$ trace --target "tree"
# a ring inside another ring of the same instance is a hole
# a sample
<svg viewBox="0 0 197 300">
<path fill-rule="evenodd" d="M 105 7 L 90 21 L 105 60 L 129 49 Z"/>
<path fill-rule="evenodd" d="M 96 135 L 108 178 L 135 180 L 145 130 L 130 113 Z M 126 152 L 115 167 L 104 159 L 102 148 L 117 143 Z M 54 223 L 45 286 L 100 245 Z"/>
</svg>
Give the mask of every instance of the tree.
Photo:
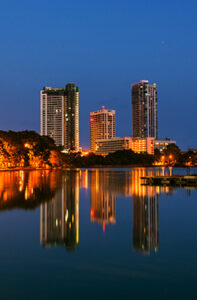
<svg viewBox="0 0 197 300">
<path fill-rule="evenodd" d="M 159 149 L 157 147 L 154 151 L 154 160 L 156 161 L 160 161 L 162 156 L 162 155 Z"/>
<path fill-rule="evenodd" d="M 182 158 L 181 152 L 178 146 L 174 144 L 169 144 L 166 148 L 165 150 L 164 148 L 164 154 L 166 158 L 166 159 L 168 162 L 173 161 L 177 163 L 180 163 L 181 161 L 181 156 Z"/>
</svg>

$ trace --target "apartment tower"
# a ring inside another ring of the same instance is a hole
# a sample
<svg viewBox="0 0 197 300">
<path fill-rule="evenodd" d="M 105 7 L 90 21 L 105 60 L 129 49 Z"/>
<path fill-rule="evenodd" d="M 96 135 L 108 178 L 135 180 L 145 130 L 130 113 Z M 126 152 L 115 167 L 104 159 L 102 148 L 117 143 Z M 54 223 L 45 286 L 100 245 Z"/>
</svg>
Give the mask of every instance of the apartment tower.
<svg viewBox="0 0 197 300">
<path fill-rule="evenodd" d="M 78 151 L 79 147 L 79 96 L 78 87 L 73 83 L 69 83 L 63 88 L 58 88 L 44 87 L 40 94 L 40 131 L 41 135 L 45 135 L 53 138 L 57 146 L 63 146 L 65 149 L 73 151 Z"/>
<path fill-rule="evenodd" d="M 135 138 L 137 137 L 144 138 L 152 137 L 156 139 L 158 138 L 158 129 L 157 106 L 157 84 L 149 84 L 149 81 L 144 80 L 132 85 L 132 137 Z"/>
<path fill-rule="evenodd" d="M 102 110 L 91 112 L 90 113 L 90 140 L 91 138 L 90 145 L 91 151 L 95 153 L 97 149 L 96 141 L 102 139 L 110 139 L 114 137 L 115 137 L 115 110 L 107 110 L 103 105 L 101 109 Z"/>
</svg>

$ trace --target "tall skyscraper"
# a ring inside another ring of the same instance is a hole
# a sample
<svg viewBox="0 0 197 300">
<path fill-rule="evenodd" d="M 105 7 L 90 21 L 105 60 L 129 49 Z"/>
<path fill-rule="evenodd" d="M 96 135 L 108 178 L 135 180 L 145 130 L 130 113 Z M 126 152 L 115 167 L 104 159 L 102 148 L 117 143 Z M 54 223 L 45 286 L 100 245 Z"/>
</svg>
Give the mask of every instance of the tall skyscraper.
<svg viewBox="0 0 197 300">
<path fill-rule="evenodd" d="M 79 93 L 78 88 L 74 83 L 70 83 L 66 85 L 65 91 L 66 97 L 65 96 L 66 104 L 66 115 L 65 113 L 66 121 L 66 148 L 72 150 L 78 150 L 79 148 Z"/>
<path fill-rule="evenodd" d="M 157 84 L 150 84 L 145 80 L 144 80 L 132 85 L 132 137 L 139 137 L 143 138 L 150 137 L 158 138 L 158 129 L 157 106 Z"/>
<path fill-rule="evenodd" d="M 76 151 L 78 151 L 79 147 L 79 96 L 78 87 L 73 83 L 69 83 L 63 88 L 58 88 L 44 87 L 40 94 L 40 114 L 41 112 L 40 121 L 40 131 L 41 135 L 45 135 L 53 138 L 57 146 L 62 146 L 66 149 Z"/>
<path fill-rule="evenodd" d="M 115 110 L 108 110 L 103 106 L 101 110 L 92 112 L 90 112 L 90 126 L 91 150 L 92 152 L 96 152 L 96 140 L 103 139 L 110 139 L 114 137 L 115 137 Z"/>
</svg>

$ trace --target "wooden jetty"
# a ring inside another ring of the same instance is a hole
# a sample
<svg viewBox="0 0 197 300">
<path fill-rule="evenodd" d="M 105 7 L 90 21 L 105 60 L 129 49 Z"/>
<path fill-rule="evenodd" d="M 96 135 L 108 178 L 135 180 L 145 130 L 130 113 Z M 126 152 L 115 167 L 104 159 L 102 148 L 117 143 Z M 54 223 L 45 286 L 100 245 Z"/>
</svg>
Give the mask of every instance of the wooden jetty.
<svg viewBox="0 0 197 300">
<path fill-rule="evenodd" d="M 165 176 L 149 176 L 141 177 L 142 181 L 143 179 L 143 184 L 147 185 L 160 186 L 168 186 L 187 187 L 196 187 L 197 189 L 197 176 L 195 175 L 177 175 L 167 176 L 163 175 Z"/>
</svg>

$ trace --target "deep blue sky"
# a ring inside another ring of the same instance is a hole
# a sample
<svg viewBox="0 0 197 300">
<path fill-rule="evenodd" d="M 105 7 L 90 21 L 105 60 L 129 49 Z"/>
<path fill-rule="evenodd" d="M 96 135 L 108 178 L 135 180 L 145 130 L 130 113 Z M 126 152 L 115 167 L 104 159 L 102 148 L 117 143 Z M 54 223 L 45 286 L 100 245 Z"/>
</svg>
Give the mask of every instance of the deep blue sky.
<svg viewBox="0 0 197 300">
<path fill-rule="evenodd" d="M 173 0 L 169 1 L 147 0 L 136 1 L 130 0 L 77 0 L 73 1 L 61 0 L 16 0 L 2 0 L 0 4 L 0 97 L 1 101 L 0 124 L 0 130 L 15 130 L 32 129 L 39 132 L 39 121 L 40 117 L 39 108 L 39 91 L 44 86 L 62 87 L 69 82 L 76 82 L 80 91 L 80 141 L 82 146 L 89 145 L 89 111 L 99 109 L 101 105 L 116 110 L 117 136 L 123 136 L 131 135 L 131 94 L 130 87 L 132 83 L 145 79 L 158 84 L 159 134 L 160 138 L 168 136 L 176 140 L 182 148 L 197 147 L 197 133 L 196 129 L 197 103 L 196 91 L 197 73 L 197 0 Z"/>
</svg>

